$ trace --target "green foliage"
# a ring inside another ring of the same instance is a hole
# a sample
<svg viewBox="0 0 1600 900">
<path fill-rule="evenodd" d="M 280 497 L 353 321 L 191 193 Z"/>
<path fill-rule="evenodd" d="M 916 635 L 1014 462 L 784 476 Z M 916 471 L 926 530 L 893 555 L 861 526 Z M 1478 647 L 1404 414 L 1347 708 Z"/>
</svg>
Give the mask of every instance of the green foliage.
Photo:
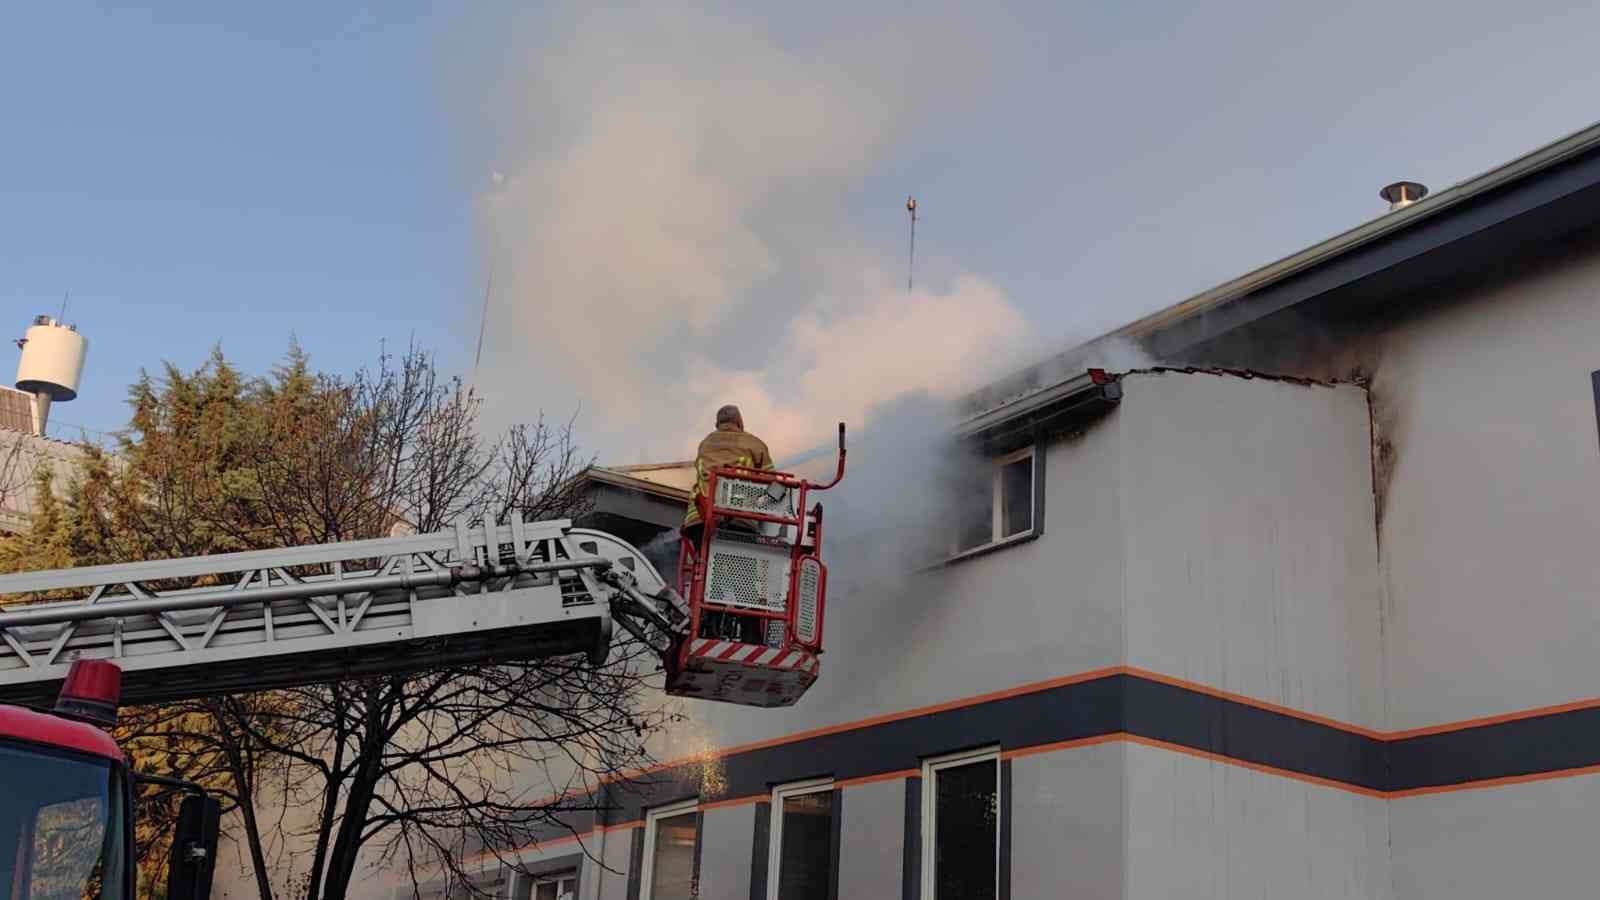
<svg viewBox="0 0 1600 900">
<path fill-rule="evenodd" d="M 462 874 L 480 851 L 497 855 L 527 842 L 538 829 L 589 816 L 585 789 L 650 765 L 646 742 L 671 716 L 654 704 L 649 680 L 656 658 L 645 649 L 622 639 L 601 667 L 580 657 L 420 672 L 124 712 L 118 735 L 139 769 L 202 782 L 225 798 L 230 834 L 249 854 L 261 900 L 279 893 L 315 899 L 346 896 L 362 852 L 415 877 L 420 865 Z M 166 365 L 158 377 L 145 373 L 129 388 L 130 422 L 113 453 L 93 451 L 70 485 L 35 484 L 39 502 L 28 535 L 0 542 L 0 570 L 39 569 L 220 553 L 382 536 L 398 523 L 425 533 L 464 517 L 574 518 L 587 501 L 570 430 L 537 423 L 514 426 L 497 439 L 484 440 L 477 431 L 477 399 L 458 380 L 440 379 L 427 355 L 415 350 L 344 379 L 315 372 L 292 343 L 283 361 L 264 377 L 245 377 L 217 350 L 193 372 Z M 171 794 L 143 799 L 141 896 L 160 895 L 166 849 L 159 837 L 174 811 Z M 315 821 L 297 831 L 257 820 L 257 800 L 270 790 L 273 806 L 314 812 Z M 553 797 L 530 804 L 521 772 L 561 780 Z"/>
<path fill-rule="evenodd" d="M 255 468 L 264 453 L 281 452 L 272 419 L 314 406 L 319 384 L 298 346 L 294 346 L 269 378 L 248 380 L 217 350 L 193 373 L 167 364 L 159 380 L 145 373 L 129 388 L 130 422 L 113 455 L 86 445 L 84 462 L 67 485 L 54 484 L 49 466 L 39 466 L 34 482 L 35 506 L 27 533 L 0 537 L 0 572 L 32 571 L 280 546 L 281 533 L 270 525 Z M 137 770 L 197 781 L 230 801 L 229 809 L 249 801 L 245 784 L 272 767 L 221 725 L 215 704 L 197 703 L 150 709 L 125 709 L 115 733 Z M 140 896 L 163 895 L 167 844 L 178 798 L 170 792 L 147 791 L 141 799 L 136 834 L 141 855 Z M 249 713 L 248 705 L 281 705 L 283 701 L 268 695 L 235 704 Z"/>
</svg>

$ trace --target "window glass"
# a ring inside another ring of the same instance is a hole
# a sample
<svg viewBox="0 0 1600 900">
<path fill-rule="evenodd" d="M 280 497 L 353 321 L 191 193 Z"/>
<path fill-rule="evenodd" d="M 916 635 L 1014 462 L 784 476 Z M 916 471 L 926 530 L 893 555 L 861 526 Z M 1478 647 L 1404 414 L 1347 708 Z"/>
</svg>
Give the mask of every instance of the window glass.
<svg viewBox="0 0 1600 900">
<path fill-rule="evenodd" d="M 123 897 L 120 860 L 120 791 L 108 763 L 24 746 L 0 745 L 0 772 L 5 772 L 8 791 L 0 809 L 0 875 L 0 896 L 25 900 L 73 900 L 88 896 L 110 899 Z"/>
<path fill-rule="evenodd" d="M 1033 485 L 1033 460 L 1030 456 L 1005 464 L 1000 470 L 1002 509 L 1001 515 L 1002 539 L 1026 532 L 1032 528 Z"/>
<path fill-rule="evenodd" d="M 956 513 L 958 528 L 956 553 L 982 546 L 993 541 L 993 509 L 994 493 L 992 468 L 984 467 L 977 476 L 963 484 L 958 496 Z"/>
<path fill-rule="evenodd" d="M 779 828 L 778 900 L 807 900 L 827 897 L 831 879 L 832 809 L 832 790 L 822 790 L 782 798 Z"/>
<path fill-rule="evenodd" d="M 690 811 L 655 819 L 653 825 L 655 831 L 650 862 L 650 900 L 691 900 L 695 843 L 695 812 Z"/>
<path fill-rule="evenodd" d="M 998 802 L 996 760 L 987 760 L 935 770 L 934 853 L 934 900 L 994 900 L 997 894 Z"/>
<path fill-rule="evenodd" d="M 550 876 L 536 882 L 534 886 L 534 900 L 571 900 L 575 887 L 575 878 L 571 875 L 556 877 Z"/>
</svg>

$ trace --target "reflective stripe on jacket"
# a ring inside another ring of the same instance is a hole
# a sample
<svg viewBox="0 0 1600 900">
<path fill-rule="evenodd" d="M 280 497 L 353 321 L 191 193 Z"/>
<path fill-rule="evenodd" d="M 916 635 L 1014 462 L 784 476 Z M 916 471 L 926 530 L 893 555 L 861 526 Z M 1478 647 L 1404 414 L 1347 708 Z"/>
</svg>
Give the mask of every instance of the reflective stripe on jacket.
<svg viewBox="0 0 1600 900">
<path fill-rule="evenodd" d="M 696 454 L 696 481 L 683 525 L 687 527 L 700 521 L 699 500 L 705 494 L 709 470 L 720 467 L 735 466 L 767 470 L 775 468 L 766 444 L 759 438 L 733 425 L 721 425 L 701 441 Z"/>
</svg>

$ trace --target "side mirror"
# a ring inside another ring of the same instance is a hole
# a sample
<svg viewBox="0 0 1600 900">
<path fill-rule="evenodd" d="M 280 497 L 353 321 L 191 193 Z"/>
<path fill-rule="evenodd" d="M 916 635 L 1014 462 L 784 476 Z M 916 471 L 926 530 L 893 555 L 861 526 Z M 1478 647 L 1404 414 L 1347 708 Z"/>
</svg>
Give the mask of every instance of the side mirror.
<svg viewBox="0 0 1600 900">
<path fill-rule="evenodd" d="M 209 900 L 214 873 L 219 835 L 221 804 L 214 797 L 190 794 L 184 797 L 177 819 L 171 852 L 167 896 L 171 900 Z"/>
</svg>

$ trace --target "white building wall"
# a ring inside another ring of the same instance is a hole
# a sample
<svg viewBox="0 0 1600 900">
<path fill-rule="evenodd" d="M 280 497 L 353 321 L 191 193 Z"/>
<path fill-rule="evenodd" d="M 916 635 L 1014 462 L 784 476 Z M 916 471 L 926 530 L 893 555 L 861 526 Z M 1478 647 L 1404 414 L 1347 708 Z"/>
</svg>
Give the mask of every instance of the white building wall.
<svg viewBox="0 0 1600 900">
<path fill-rule="evenodd" d="M 1394 836 L 1393 849 L 1394 897 L 1412 900 L 1500 900 L 1507 897 L 1572 898 L 1593 896 L 1600 881 L 1600 854 L 1595 853 L 1595 833 L 1600 821 L 1600 776 L 1584 776 L 1508 786 L 1396 799 L 1390 802 Z"/>
<path fill-rule="evenodd" d="M 631 861 L 631 846 L 636 829 L 620 829 L 603 833 L 602 843 L 596 853 L 604 866 L 587 860 L 584 864 L 580 884 L 580 897 L 584 900 L 626 900 Z"/>
<path fill-rule="evenodd" d="M 1381 900 L 1389 897 L 1387 801 L 1157 748 L 1129 744 L 1126 748 L 1127 836 L 1126 899 L 1141 900 L 1176 897 L 1233 900 L 1240 898 L 1296 898 L 1300 900 Z"/>
<path fill-rule="evenodd" d="M 1127 896 L 1127 820 L 1124 793 L 1127 745 L 1120 743 L 1106 743 L 1075 749 L 1022 756 L 1012 760 L 1011 898 L 1071 897 L 1075 900 L 1119 900 Z"/>
<path fill-rule="evenodd" d="M 902 863 L 904 852 L 905 782 L 897 779 L 846 787 L 841 792 L 842 817 L 840 826 L 839 893 L 840 898 L 871 897 L 895 898 L 902 895 Z"/>
<path fill-rule="evenodd" d="M 1160 373 L 1123 378 L 1124 400 L 1116 415 L 1125 555 L 1126 662 L 1131 666 L 1366 728 L 1383 728 L 1381 586 L 1377 575 L 1367 399 L 1364 390 L 1350 385 L 1327 386 L 1213 375 Z"/>
<path fill-rule="evenodd" d="M 704 810 L 700 852 L 701 856 L 699 900 L 748 900 L 757 805 L 751 803 L 738 806 Z"/>
<path fill-rule="evenodd" d="M 1595 489 L 1600 483 L 1600 450 L 1590 372 L 1600 368 L 1600 257 L 1592 247 L 1505 273 L 1503 280 L 1463 291 L 1389 328 L 1376 343 L 1374 399 L 1381 436 L 1393 443 L 1381 528 L 1381 566 L 1390 600 L 1386 627 L 1389 729 L 1402 731 L 1568 703 L 1600 695 L 1600 594 L 1595 591 L 1600 528 Z M 1600 868 L 1587 837 L 1600 827 L 1600 780 L 1584 776 L 1391 800 L 1394 896 L 1412 898 L 1576 897 L 1591 894 Z"/>
<path fill-rule="evenodd" d="M 1374 387 L 1375 397 L 1394 414 L 1387 431 L 1395 443 L 1395 461 L 1387 492 L 1382 531 L 1383 567 L 1393 600 L 1389 649 L 1391 729 L 1409 729 L 1600 696 L 1600 592 L 1596 591 L 1596 548 L 1600 548 L 1600 454 L 1590 373 L 1600 365 L 1600 255 L 1591 252 L 1540 266 L 1442 305 L 1390 331 L 1383 342 Z"/>
</svg>

